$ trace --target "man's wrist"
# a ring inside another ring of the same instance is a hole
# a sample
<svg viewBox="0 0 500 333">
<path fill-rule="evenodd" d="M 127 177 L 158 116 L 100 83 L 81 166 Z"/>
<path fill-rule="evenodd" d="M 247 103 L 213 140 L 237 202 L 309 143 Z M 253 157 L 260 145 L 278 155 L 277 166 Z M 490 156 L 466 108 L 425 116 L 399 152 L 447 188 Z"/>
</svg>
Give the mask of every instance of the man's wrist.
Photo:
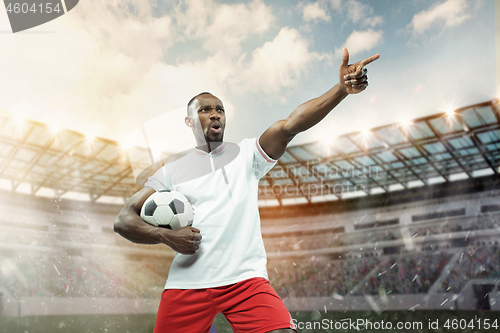
<svg viewBox="0 0 500 333">
<path fill-rule="evenodd" d="M 166 228 L 159 227 L 155 227 L 155 232 L 158 242 L 169 246 L 170 242 L 170 236 L 171 230 L 170 230 Z"/>
<path fill-rule="evenodd" d="M 344 98 L 350 94 L 347 91 L 347 89 L 345 85 L 340 82 L 338 84 L 337 82 L 337 86 L 339 90 L 339 91 L 342 95 L 343 99 Z"/>
</svg>

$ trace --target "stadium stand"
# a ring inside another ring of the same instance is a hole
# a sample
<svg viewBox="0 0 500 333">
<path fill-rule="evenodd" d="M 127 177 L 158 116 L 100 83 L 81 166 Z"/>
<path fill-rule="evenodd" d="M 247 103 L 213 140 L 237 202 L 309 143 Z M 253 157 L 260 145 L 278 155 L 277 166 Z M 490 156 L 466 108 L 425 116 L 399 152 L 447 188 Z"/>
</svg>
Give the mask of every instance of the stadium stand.
<svg viewBox="0 0 500 333">
<path fill-rule="evenodd" d="M 413 253 L 395 257 L 391 257 L 381 265 L 365 280 L 361 289 L 355 294 L 370 294 L 375 295 L 381 292 L 388 294 L 412 294 L 427 293 L 432 285 L 435 283 L 445 265 L 452 256 L 445 253 Z"/>
<path fill-rule="evenodd" d="M 458 261 L 441 285 L 439 291 L 442 292 L 459 293 L 469 280 L 476 279 L 492 278 L 498 280 L 500 277 L 500 248 L 497 244 L 493 247 L 480 245 L 483 247 L 469 247 L 459 254 L 460 256 Z"/>
</svg>

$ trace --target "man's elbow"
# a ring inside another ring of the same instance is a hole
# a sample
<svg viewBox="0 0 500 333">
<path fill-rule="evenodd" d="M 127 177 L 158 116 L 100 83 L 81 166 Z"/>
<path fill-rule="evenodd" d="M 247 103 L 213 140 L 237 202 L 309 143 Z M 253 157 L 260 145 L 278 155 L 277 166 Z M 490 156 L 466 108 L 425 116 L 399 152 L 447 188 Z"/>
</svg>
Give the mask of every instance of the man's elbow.
<svg viewBox="0 0 500 333">
<path fill-rule="evenodd" d="M 113 229 L 115 233 L 121 234 L 125 228 L 126 220 L 125 222 L 125 217 L 123 213 L 123 211 L 121 211 L 117 216 L 114 221 Z"/>
<path fill-rule="evenodd" d="M 288 142 L 300 132 L 301 132 L 299 124 L 288 118 L 282 121 L 281 130 L 283 138 L 285 138 Z"/>
<path fill-rule="evenodd" d="M 121 230 L 122 230 L 122 225 L 119 217 L 118 215 L 115 219 L 113 227 L 114 232 L 118 233 L 119 235 Z"/>
</svg>

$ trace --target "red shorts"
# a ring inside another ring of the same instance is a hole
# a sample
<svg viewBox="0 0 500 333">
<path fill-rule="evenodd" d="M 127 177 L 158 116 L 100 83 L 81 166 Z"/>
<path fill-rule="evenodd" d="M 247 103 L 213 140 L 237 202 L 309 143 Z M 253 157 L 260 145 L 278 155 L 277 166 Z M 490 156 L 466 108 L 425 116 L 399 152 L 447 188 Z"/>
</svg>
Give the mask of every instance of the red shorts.
<svg viewBox="0 0 500 333">
<path fill-rule="evenodd" d="M 162 294 L 155 326 L 154 333 L 202 333 L 209 332 L 212 322 L 218 313 L 222 313 L 230 324 L 234 332 L 257 333 L 263 333 L 278 329 L 284 329 L 289 328 L 296 329 L 291 317 L 283 302 L 265 278 L 251 278 L 238 283 L 220 287 L 204 289 L 165 289 Z"/>
</svg>

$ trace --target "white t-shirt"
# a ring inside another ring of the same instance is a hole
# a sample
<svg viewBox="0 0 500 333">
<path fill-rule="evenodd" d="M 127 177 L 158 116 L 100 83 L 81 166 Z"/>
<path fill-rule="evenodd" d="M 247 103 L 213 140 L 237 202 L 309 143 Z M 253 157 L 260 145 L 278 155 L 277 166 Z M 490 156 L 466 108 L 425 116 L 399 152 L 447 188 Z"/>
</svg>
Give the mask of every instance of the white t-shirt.
<svg viewBox="0 0 500 333">
<path fill-rule="evenodd" d="M 258 277 L 267 278 L 266 264 L 267 260 L 261 233 L 258 206 L 258 181 L 277 163 L 260 148 L 258 139 L 245 139 L 238 144 L 224 143 L 209 154 L 199 149 L 195 149 L 182 158 L 161 168 L 146 182 L 145 187 L 157 190 L 175 190 L 185 195 L 193 206 L 194 218 L 192 226 L 199 229 L 202 236 L 200 247 L 194 255 L 185 255 L 177 253 L 173 261 L 165 287 L 167 289 L 192 289 L 218 287 L 238 282 L 249 278 Z"/>
</svg>

